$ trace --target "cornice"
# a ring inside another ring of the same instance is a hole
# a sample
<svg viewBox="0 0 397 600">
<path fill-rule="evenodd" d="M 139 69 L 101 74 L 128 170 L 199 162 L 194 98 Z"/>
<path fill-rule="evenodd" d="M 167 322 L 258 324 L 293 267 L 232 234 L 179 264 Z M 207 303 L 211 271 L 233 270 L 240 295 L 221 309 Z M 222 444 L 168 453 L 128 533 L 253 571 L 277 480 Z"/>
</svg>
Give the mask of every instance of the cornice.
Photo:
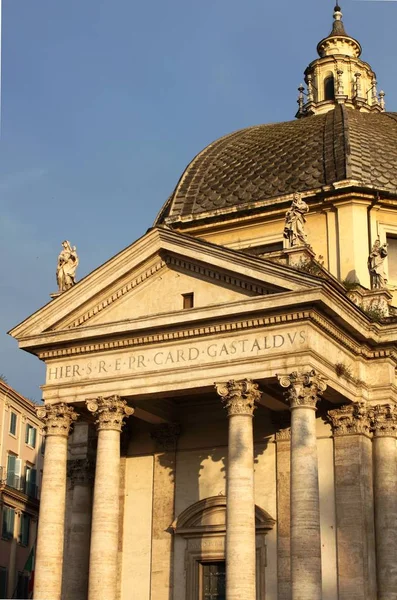
<svg viewBox="0 0 397 600">
<path fill-rule="evenodd" d="M 315 310 L 303 310 L 287 312 L 278 315 L 264 316 L 235 320 L 209 325 L 203 324 L 176 330 L 166 331 L 160 331 L 152 334 L 131 336 L 123 339 L 108 340 L 95 343 L 82 343 L 71 347 L 39 351 L 37 355 L 42 360 L 46 361 L 51 359 L 124 349 L 197 338 L 243 331 L 259 329 L 276 325 L 301 324 L 309 322 L 328 336 L 333 338 L 338 344 L 356 356 L 371 360 L 388 358 L 397 363 L 397 353 L 393 347 L 386 347 L 373 350 L 369 346 L 356 341 L 351 336 L 344 332 L 330 321 Z"/>
<path fill-rule="evenodd" d="M 99 290 L 104 290 L 124 278 L 135 269 L 143 266 L 146 261 L 162 252 L 181 256 L 185 259 L 208 264 L 213 268 L 234 273 L 236 277 L 249 278 L 277 289 L 285 289 L 298 291 L 306 289 L 316 284 L 316 278 L 285 266 L 275 264 L 271 262 L 197 238 L 162 228 L 156 228 L 85 277 L 69 290 L 62 294 L 12 329 L 9 334 L 19 340 L 30 335 L 39 334 L 44 330 L 48 330 L 68 319 L 69 315 L 80 309 L 82 305 L 94 300 Z M 269 278 L 274 278 L 270 283 Z"/>
</svg>

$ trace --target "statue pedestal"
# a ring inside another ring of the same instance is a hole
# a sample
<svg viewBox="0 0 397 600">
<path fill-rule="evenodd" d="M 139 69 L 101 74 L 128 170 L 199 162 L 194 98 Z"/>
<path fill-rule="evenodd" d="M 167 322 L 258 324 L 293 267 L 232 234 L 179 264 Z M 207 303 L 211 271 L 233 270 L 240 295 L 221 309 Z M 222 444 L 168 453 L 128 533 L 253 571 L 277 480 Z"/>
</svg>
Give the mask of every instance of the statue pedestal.
<svg viewBox="0 0 397 600">
<path fill-rule="evenodd" d="M 390 316 L 390 307 L 393 297 L 389 290 L 385 288 L 381 289 L 368 290 L 360 286 L 348 291 L 347 295 L 350 300 L 371 316 L 371 313 L 377 319 Z"/>
<path fill-rule="evenodd" d="M 315 260 L 315 252 L 308 246 L 295 246 L 291 248 L 286 248 L 280 251 L 267 254 L 261 254 L 262 258 L 266 258 L 274 262 L 297 268 L 301 268 Z"/>
<path fill-rule="evenodd" d="M 50 295 L 51 299 L 54 299 L 61 295 L 62 292 L 54 292 L 56 293 L 51 293 Z"/>
</svg>

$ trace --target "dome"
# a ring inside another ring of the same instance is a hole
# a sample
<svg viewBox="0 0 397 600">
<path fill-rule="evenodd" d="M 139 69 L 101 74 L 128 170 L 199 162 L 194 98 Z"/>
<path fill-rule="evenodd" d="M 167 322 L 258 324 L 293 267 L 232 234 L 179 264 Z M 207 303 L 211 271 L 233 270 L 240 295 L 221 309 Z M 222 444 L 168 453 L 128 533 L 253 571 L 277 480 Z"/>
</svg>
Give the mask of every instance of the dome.
<svg viewBox="0 0 397 600">
<path fill-rule="evenodd" d="M 254 126 L 230 134 L 212 143 L 197 155 L 184 171 L 173 193 L 162 209 L 157 219 L 157 224 L 196 220 L 221 215 L 223 219 L 229 213 L 235 217 L 237 212 L 245 213 L 253 209 L 267 210 L 273 199 L 299 192 L 320 192 L 324 187 L 352 179 L 356 185 L 397 195 L 397 113 L 365 113 L 337 105 L 327 113 L 287 122 Z"/>
</svg>

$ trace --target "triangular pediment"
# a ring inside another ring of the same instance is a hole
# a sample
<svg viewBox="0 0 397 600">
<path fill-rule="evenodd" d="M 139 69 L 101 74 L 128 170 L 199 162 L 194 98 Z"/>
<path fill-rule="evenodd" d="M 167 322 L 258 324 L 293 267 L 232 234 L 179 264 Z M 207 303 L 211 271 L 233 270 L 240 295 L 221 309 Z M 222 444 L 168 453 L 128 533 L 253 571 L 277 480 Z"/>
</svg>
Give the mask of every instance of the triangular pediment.
<svg viewBox="0 0 397 600">
<path fill-rule="evenodd" d="M 155 228 L 141 238 L 12 330 L 10 334 L 19 339 L 52 331 L 79 330 L 88 327 L 117 323 L 183 311 L 186 296 L 193 294 L 193 308 L 198 309 L 210 306 L 217 306 L 255 297 L 291 291 L 302 291 L 316 285 L 316 279 L 283 266 L 164 229 Z"/>
</svg>

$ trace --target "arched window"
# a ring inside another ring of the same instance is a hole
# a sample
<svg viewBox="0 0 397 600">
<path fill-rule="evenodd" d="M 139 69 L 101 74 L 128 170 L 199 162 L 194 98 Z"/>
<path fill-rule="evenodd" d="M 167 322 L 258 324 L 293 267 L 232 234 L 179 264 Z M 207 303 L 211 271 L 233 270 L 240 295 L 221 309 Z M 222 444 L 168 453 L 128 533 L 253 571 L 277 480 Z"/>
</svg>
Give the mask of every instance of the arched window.
<svg viewBox="0 0 397 600">
<path fill-rule="evenodd" d="M 335 96 L 334 83 L 334 75 L 330 75 L 325 78 L 324 83 L 324 99 L 327 100 L 334 100 Z"/>
</svg>

